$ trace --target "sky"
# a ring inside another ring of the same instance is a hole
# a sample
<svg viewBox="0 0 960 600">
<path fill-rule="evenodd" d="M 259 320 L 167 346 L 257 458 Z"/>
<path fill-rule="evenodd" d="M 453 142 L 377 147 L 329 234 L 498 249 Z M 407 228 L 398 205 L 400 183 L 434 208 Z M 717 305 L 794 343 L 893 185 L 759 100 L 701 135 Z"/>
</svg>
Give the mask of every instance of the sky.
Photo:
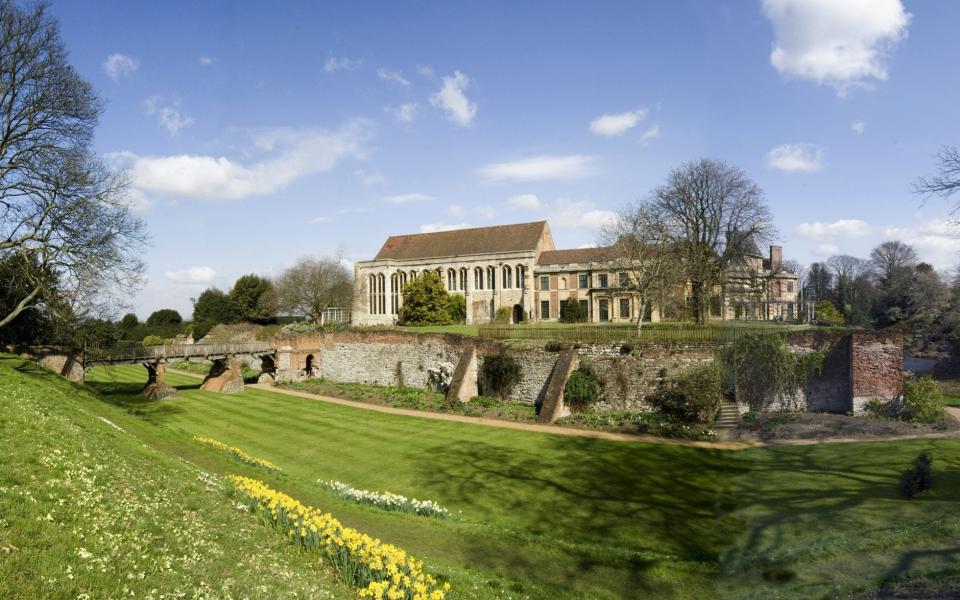
<svg viewBox="0 0 960 600">
<path fill-rule="evenodd" d="M 741 169 L 764 190 L 786 258 L 807 264 L 840 252 L 865 257 L 880 240 L 899 239 L 916 245 L 921 257 L 943 270 L 960 263 L 960 243 L 945 200 L 918 198 L 910 184 L 935 169 L 935 153 L 944 144 L 960 144 L 960 79 L 956 78 L 960 2 L 883 0 L 776 0 L 641 2 L 179 2 L 56 2 L 52 6 L 73 64 L 106 100 L 94 147 L 112 167 L 130 174 L 130 205 L 148 224 L 147 283 L 129 302 L 141 319 L 162 306 L 190 315 L 192 298 L 211 285 L 226 290 L 244 273 L 276 276 L 302 256 L 342 254 L 348 261 L 372 259 L 388 235 L 548 219 L 558 248 L 594 245 L 599 227 L 626 204 L 643 199 L 677 167 L 699 156 L 723 160 Z"/>
</svg>

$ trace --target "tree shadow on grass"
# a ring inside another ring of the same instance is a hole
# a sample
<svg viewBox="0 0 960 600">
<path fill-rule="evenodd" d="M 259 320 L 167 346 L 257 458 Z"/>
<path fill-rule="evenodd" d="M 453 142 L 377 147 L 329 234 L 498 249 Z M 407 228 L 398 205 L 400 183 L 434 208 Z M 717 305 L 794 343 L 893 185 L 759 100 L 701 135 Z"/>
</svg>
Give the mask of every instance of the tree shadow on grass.
<svg viewBox="0 0 960 600">
<path fill-rule="evenodd" d="M 114 382 L 96 381 L 89 384 L 103 401 L 123 409 L 130 414 L 138 417 L 152 424 L 162 424 L 173 416 L 183 413 L 185 409 L 177 404 L 177 398 L 158 400 L 149 399 L 140 393 L 144 386 L 143 382 Z M 174 386 L 180 391 L 199 389 L 199 382 Z"/>
<path fill-rule="evenodd" d="M 899 579 L 921 565 L 917 557 L 945 556 L 943 546 L 948 539 L 935 540 L 945 506 L 960 500 L 960 472 L 955 445 L 940 445 L 937 440 L 928 443 L 940 467 L 935 473 L 936 503 L 925 505 L 900 498 L 897 486 L 900 474 L 922 447 L 891 444 L 778 447 L 752 451 L 749 476 L 738 479 L 734 493 L 740 506 L 735 514 L 746 521 L 744 533 L 730 544 L 722 559 L 724 595 L 756 597 L 807 597 L 827 595 L 839 585 L 854 589 L 875 582 L 882 585 Z M 901 555 L 885 574 L 881 564 L 865 558 L 880 548 L 884 554 Z M 845 573 L 831 569 L 831 564 L 857 564 L 863 556 L 863 569 L 856 573 Z"/>
<path fill-rule="evenodd" d="M 476 514 L 506 511 L 522 524 L 524 534 L 543 537 L 544 544 L 556 539 L 574 543 L 555 543 L 550 550 L 564 560 L 561 585 L 582 589 L 590 586 L 609 589 L 619 597 L 690 595 L 677 588 L 671 592 L 668 587 L 682 585 L 684 577 L 700 577 L 715 570 L 722 548 L 738 527 L 734 518 L 721 523 L 716 517 L 730 512 L 737 502 L 729 493 L 729 480 L 744 472 L 736 454 L 685 447 L 614 443 L 594 439 L 542 436 L 543 449 L 532 455 L 486 443 L 462 442 L 434 447 L 422 477 L 452 502 Z M 476 548 L 472 560 L 494 571 L 509 561 L 511 570 L 533 580 L 542 576 L 535 561 L 524 562 L 513 557 L 493 556 L 486 546 Z M 664 574 L 664 568 L 672 567 L 687 573 Z"/>
</svg>

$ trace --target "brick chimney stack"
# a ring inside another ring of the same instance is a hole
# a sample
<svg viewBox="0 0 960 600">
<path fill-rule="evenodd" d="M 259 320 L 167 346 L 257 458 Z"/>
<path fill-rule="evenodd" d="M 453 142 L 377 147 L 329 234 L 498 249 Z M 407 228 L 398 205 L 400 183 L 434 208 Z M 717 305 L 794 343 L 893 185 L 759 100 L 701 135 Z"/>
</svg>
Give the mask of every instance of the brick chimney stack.
<svg viewBox="0 0 960 600">
<path fill-rule="evenodd" d="M 776 270 L 780 268 L 782 263 L 782 246 L 770 246 L 769 253 L 770 251 L 770 266 L 771 270 Z"/>
</svg>

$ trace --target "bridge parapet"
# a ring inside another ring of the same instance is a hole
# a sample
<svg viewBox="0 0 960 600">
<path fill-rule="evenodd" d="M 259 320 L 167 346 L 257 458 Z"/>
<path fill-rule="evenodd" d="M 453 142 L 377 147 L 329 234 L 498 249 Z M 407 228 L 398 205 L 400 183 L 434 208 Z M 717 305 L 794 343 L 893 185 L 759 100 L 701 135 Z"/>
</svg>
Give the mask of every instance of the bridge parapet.
<svg viewBox="0 0 960 600">
<path fill-rule="evenodd" d="M 264 354 L 276 352 L 276 345 L 262 341 L 219 344 L 184 344 L 126 348 L 104 349 L 87 349 L 84 358 L 84 366 L 88 367 L 97 364 L 151 362 L 163 359 L 174 359 L 220 357 L 248 354 Z"/>
</svg>

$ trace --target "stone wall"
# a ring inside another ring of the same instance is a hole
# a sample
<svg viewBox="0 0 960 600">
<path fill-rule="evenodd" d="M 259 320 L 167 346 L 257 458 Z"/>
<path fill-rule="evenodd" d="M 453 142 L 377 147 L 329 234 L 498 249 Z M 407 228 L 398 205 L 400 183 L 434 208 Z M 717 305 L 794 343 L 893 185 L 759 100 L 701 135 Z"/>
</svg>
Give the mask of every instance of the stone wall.
<svg viewBox="0 0 960 600">
<path fill-rule="evenodd" d="M 82 382 L 84 377 L 84 368 L 82 360 L 82 353 L 78 350 L 47 346 L 33 346 L 29 347 L 7 346 L 6 350 L 36 362 L 45 368 L 63 376 L 72 382 Z"/>
<path fill-rule="evenodd" d="M 515 346 L 445 334 L 420 334 L 386 330 L 353 330 L 344 332 L 311 334 L 280 339 L 278 345 L 277 377 L 279 381 L 304 378 L 309 360 L 313 375 L 335 381 L 395 386 L 401 384 L 422 389 L 429 386 L 429 371 L 443 365 L 452 375 L 466 347 L 476 346 L 478 371 L 482 372 L 485 357 L 507 349 L 521 364 L 522 377 L 510 395 L 512 400 L 541 404 L 559 353 L 547 350 L 541 345 Z M 805 394 L 801 389 L 773 406 L 833 412 L 855 411 L 870 397 L 896 398 L 902 388 L 902 336 L 892 332 L 863 332 L 850 335 L 827 335 L 815 332 L 801 332 L 788 335 L 787 344 L 794 352 L 825 351 L 826 356 L 822 371 L 811 383 Z M 589 344 L 576 347 L 581 361 L 591 366 L 605 385 L 599 410 L 649 410 L 646 399 L 666 379 L 670 379 L 683 369 L 714 360 L 720 347 L 698 345 L 648 346 L 626 347 L 617 344 Z M 481 379 L 479 389 L 481 394 L 488 393 Z"/>
<path fill-rule="evenodd" d="M 691 345 L 638 347 L 630 348 L 618 343 L 585 345 L 579 349 L 583 362 L 591 366 L 604 385 L 603 397 L 598 407 L 602 410 L 650 410 L 645 398 L 654 392 L 664 380 L 669 379 L 685 368 L 708 362 L 716 357 L 717 348 Z"/>
</svg>

